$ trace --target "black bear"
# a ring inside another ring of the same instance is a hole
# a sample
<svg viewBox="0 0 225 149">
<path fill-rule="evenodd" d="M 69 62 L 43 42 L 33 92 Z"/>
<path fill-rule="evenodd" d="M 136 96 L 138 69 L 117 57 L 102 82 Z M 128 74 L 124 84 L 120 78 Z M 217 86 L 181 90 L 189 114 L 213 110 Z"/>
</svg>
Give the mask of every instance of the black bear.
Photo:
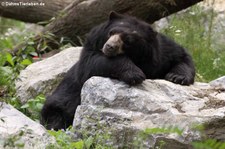
<svg viewBox="0 0 225 149">
<path fill-rule="evenodd" d="M 185 85 L 189 85 L 194 82 L 195 70 L 191 56 L 187 53 L 185 49 L 167 37 L 154 31 L 150 26 L 150 25 L 136 18 L 119 14 L 115 12 L 111 12 L 107 21 L 92 29 L 88 35 L 81 54 L 80 59 L 68 72 L 65 77 L 53 93 L 52 95 L 48 97 L 41 112 L 41 123 L 48 129 L 64 129 L 71 125 L 74 117 L 75 111 L 81 100 L 80 98 L 81 88 L 86 80 L 93 76 L 99 76 L 108 77 L 120 80 L 130 85 L 134 85 L 142 83 L 146 79 L 165 79 L 178 84 Z"/>
</svg>

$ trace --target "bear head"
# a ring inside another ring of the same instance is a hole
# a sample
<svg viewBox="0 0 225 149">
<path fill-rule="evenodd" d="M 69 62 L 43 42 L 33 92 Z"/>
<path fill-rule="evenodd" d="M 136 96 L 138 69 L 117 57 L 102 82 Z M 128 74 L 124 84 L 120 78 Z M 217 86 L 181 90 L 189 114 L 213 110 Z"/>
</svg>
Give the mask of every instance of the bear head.
<svg viewBox="0 0 225 149">
<path fill-rule="evenodd" d="M 122 15 L 115 12 L 111 12 L 109 16 L 109 19 L 106 28 L 107 28 L 106 35 L 107 36 L 106 41 L 103 46 L 101 50 L 106 56 L 111 57 L 118 55 L 124 54 L 130 57 L 131 58 L 142 58 L 138 56 L 146 57 L 146 55 L 154 55 L 155 58 L 157 54 L 157 49 L 158 44 L 156 36 L 157 36 L 157 32 L 154 31 L 148 23 L 144 22 L 133 17 Z"/>
</svg>

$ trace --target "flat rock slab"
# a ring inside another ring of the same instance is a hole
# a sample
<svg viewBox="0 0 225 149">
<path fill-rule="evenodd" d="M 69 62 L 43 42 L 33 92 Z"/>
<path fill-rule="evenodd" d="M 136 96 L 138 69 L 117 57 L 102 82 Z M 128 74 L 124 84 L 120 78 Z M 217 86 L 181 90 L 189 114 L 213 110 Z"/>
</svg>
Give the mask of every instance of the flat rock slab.
<svg viewBox="0 0 225 149">
<path fill-rule="evenodd" d="M 177 128 L 181 130 L 181 134 L 171 133 L 150 134 L 148 139 L 146 142 L 142 142 L 143 148 L 155 148 L 161 139 L 166 142 L 167 148 L 172 146 L 173 149 L 188 148 L 191 141 L 201 139 L 200 133 L 194 129 L 197 126 L 204 124 L 209 124 L 216 119 L 222 119 L 225 114 L 225 91 L 217 90 L 216 87 L 206 83 L 196 83 L 190 86 L 182 86 L 163 80 L 146 80 L 143 84 L 133 87 L 130 86 L 120 81 L 107 78 L 97 77 L 92 77 L 83 85 L 81 96 L 81 105 L 77 108 L 74 121 L 74 128 L 79 130 L 82 129 L 88 129 L 92 135 L 100 131 L 106 132 L 115 137 L 112 143 L 116 149 L 128 144 L 132 146 L 138 133 L 139 133 L 147 128 Z M 207 130 L 213 130 L 214 132 L 219 131 L 219 134 L 225 134 L 220 130 L 216 130 L 213 126 Z M 225 139 L 224 135 L 216 135 L 221 139 Z M 225 78 L 220 78 L 219 82 L 223 82 Z M 213 81 L 218 83 L 218 81 Z"/>
</svg>

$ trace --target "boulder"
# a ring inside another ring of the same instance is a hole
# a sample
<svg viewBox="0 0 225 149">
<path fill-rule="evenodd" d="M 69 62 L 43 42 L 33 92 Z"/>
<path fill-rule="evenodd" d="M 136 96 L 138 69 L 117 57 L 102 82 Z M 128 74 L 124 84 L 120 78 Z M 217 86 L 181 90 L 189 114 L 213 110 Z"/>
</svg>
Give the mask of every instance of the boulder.
<svg viewBox="0 0 225 149">
<path fill-rule="evenodd" d="M 17 95 L 21 101 L 23 103 L 24 103 L 28 100 L 34 98 L 38 95 L 40 94 L 49 95 L 56 87 L 62 79 L 66 72 L 78 61 L 79 57 L 82 47 L 74 47 L 63 50 L 62 52 L 61 52 L 53 56 L 48 58 L 41 61 L 36 62 L 30 65 L 24 70 L 22 70 L 16 82 L 16 87 Z"/>
<path fill-rule="evenodd" d="M 32 149 L 30 148 L 41 149 L 45 148 L 49 145 L 55 143 L 55 139 L 47 134 L 47 133 L 44 127 L 38 123 L 30 119 L 20 112 L 11 106 L 5 103 L 1 102 L 0 103 L 0 148 L 17 148 Z"/>
<path fill-rule="evenodd" d="M 81 94 L 81 104 L 76 111 L 73 125 L 75 129 L 81 130 L 84 129 L 94 135 L 99 133 L 110 134 L 111 138 L 111 144 L 116 148 L 122 148 L 127 146 L 134 148 L 137 143 L 139 134 L 146 132 L 150 132 L 146 140 L 142 138 L 136 147 L 151 148 L 159 147 L 161 141 L 165 142 L 163 148 L 171 148 L 176 149 L 185 148 L 189 149 L 191 141 L 202 139 L 201 133 L 197 130 L 198 126 L 205 126 L 208 136 L 220 139 L 225 140 L 225 128 L 218 127 L 218 125 L 212 125 L 215 121 L 223 127 L 225 123 L 223 119 L 225 115 L 225 90 L 224 85 L 225 77 L 223 77 L 210 83 L 196 83 L 190 86 L 182 86 L 163 80 L 147 80 L 137 86 L 130 86 L 120 81 L 107 78 L 97 77 L 92 77 L 83 86 Z"/>
</svg>

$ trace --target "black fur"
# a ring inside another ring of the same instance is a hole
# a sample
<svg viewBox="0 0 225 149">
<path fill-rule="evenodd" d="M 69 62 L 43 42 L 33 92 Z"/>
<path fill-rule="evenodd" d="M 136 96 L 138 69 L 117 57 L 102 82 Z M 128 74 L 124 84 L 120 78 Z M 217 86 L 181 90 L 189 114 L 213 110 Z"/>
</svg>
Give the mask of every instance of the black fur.
<svg viewBox="0 0 225 149">
<path fill-rule="evenodd" d="M 178 84 L 189 85 L 194 82 L 195 72 L 194 66 L 191 58 L 184 48 L 165 36 L 152 30 L 152 28 L 146 23 L 135 18 L 121 15 L 113 12 L 110 16 L 108 21 L 92 29 L 87 38 L 79 60 L 69 71 L 63 80 L 53 93 L 52 95 L 48 97 L 41 112 L 41 123 L 48 129 L 54 128 L 55 130 L 65 128 L 72 124 L 75 111 L 80 102 L 80 94 L 82 86 L 86 80 L 93 76 L 100 76 L 114 78 L 123 81 L 128 84 L 133 85 L 140 84 L 146 79 L 165 79 Z M 122 48 L 124 53 L 113 56 L 106 56 L 102 51 L 103 46 L 109 38 L 111 34 L 119 34 L 123 43 Z"/>
</svg>

